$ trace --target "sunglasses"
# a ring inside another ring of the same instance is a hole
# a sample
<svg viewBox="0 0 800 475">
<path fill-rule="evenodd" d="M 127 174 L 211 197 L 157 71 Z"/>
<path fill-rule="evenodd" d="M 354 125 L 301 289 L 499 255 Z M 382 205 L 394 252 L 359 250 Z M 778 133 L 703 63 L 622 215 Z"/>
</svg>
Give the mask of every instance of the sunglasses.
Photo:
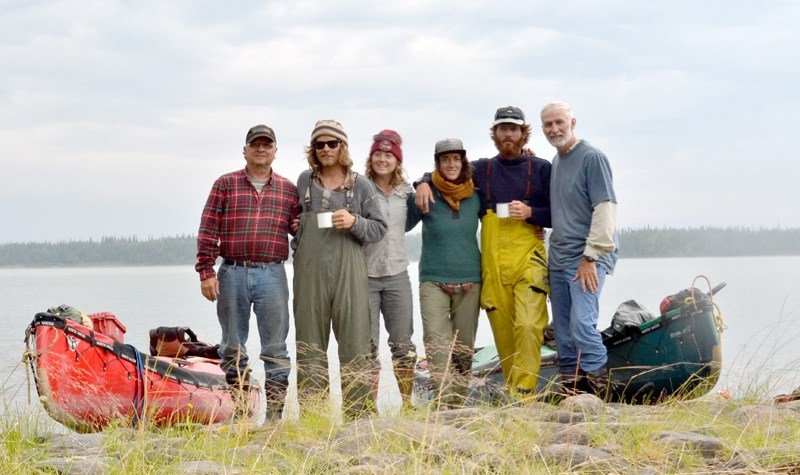
<svg viewBox="0 0 800 475">
<path fill-rule="evenodd" d="M 267 150 L 270 150 L 274 148 L 274 144 L 273 142 L 265 141 L 261 141 L 257 142 L 253 142 L 246 144 L 250 147 L 255 150 L 260 150 L 258 149 L 263 148 Z"/>
<path fill-rule="evenodd" d="M 331 140 L 329 141 L 315 141 L 314 144 L 314 148 L 317 150 L 323 150 L 326 145 L 332 150 L 337 149 L 341 141 L 339 140 Z"/>
</svg>

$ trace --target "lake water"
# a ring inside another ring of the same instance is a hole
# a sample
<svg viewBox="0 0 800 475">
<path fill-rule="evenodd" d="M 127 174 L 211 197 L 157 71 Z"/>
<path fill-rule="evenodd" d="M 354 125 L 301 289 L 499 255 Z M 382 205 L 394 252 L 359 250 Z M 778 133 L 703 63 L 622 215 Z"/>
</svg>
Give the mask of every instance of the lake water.
<svg viewBox="0 0 800 475">
<path fill-rule="evenodd" d="M 800 385 L 800 351 L 795 341 L 800 335 L 800 292 L 793 274 L 800 265 L 800 257 L 620 259 L 614 276 L 608 278 L 601 300 L 601 328 L 607 327 L 618 304 L 632 298 L 656 312 L 662 297 L 690 286 L 697 275 L 704 275 L 715 285 L 724 281 L 728 286 L 714 298 L 722 310 L 727 329 L 723 334 L 723 374 L 717 389 L 728 388 L 735 397 L 756 394 L 765 397 L 788 391 Z M 171 267 L 30 269 L 0 269 L 0 287 L 4 292 L 0 305 L 0 370 L 2 410 L 42 411 L 31 382 L 32 405 L 28 406 L 25 370 L 19 362 L 24 350 L 24 330 L 36 313 L 61 304 L 68 304 L 86 312 L 111 311 L 127 326 L 126 342 L 146 352 L 149 346 L 148 330 L 158 326 L 191 326 L 204 341 L 216 342 L 221 338 L 214 305 L 200 295 L 198 278 L 192 266 Z M 399 398 L 389 370 L 382 374 L 380 410 L 390 410 L 399 406 Z M 488 321 L 482 312 L 476 346 L 493 344 Z M 415 301 L 415 343 L 423 351 L 418 305 Z M 250 355 L 258 354 L 257 332 L 253 324 L 251 330 Z M 382 360 L 387 369 L 390 362 L 384 333 L 381 340 Z M 416 299 L 417 264 L 413 262 L 409 269 Z M 336 346 L 332 338 L 331 360 L 336 367 Z M 294 362 L 293 327 L 289 336 L 290 351 Z M 255 369 L 257 378 L 264 370 L 259 363 Z M 697 287 L 707 289 L 705 280 L 698 280 Z M 286 266 L 291 280 L 292 268 Z M 290 383 L 294 384 L 294 369 Z"/>
</svg>

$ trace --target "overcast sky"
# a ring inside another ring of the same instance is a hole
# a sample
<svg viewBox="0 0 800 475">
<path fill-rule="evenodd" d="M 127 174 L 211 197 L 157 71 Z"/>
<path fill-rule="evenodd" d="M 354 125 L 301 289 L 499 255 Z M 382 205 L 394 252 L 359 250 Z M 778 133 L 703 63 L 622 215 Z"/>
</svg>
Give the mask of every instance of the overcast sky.
<svg viewBox="0 0 800 475">
<path fill-rule="evenodd" d="M 434 141 L 447 137 L 462 138 L 472 159 L 496 154 L 487 132 L 496 108 L 507 105 L 521 106 L 534 128 L 531 145 L 538 155 L 551 160 L 554 152 L 540 131 L 538 113 L 545 101 L 556 99 L 571 103 L 578 121 L 576 134 L 602 149 L 611 160 L 619 205 L 619 227 L 664 226 L 800 227 L 800 167 L 795 136 L 800 120 L 800 3 L 796 1 L 478 1 L 226 1 L 0 0 L 0 200 L 5 210 L 0 242 L 53 241 L 134 235 L 144 238 L 196 233 L 202 208 L 214 179 L 243 166 L 242 148 L 247 128 L 260 122 L 274 127 L 279 142 L 275 170 L 294 181 L 306 165 L 302 154 L 316 119 L 339 119 L 348 133 L 357 171 L 362 172 L 373 134 L 384 128 L 396 129 L 404 138 L 404 166 L 412 179 L 432 168 Z"/>
</svg>

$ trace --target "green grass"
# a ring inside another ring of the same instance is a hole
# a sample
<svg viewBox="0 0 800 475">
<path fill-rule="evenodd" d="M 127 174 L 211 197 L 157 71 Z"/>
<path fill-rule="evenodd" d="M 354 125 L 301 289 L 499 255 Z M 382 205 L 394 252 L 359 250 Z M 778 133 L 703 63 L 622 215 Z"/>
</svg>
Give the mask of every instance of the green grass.
<svg viewBox="0 0 800 475">
<path fill-rule="evenodd" d="M 262 428 L 246 424 L 209 427 L 187 424 L 161 429 L 133 429 L 119 425 L 103 432 L 103 452 L 111 456 L 110 473 L 127 475 L 177 473 L 179 464 L 198 460 L 213 461 L 250 473 L 341 473 L 350 469 L 355 473 L 371 473 L 377 466 L 389 473 L 564 473 L 569 468 L 547 460 L 541 455 L 556 430 L 577 424 L 556 425 L 543 419 L 560 408 L 539 403 L 526 406 L 473 409 L 468 417 L 450 425 L 444 421 L 456 413 L 438 412 L 431 406 L 363 419 L 355 424 L 344 424 L 325 401 L 296 417 Z M 660 473 L 709 473 L 709 464 L 696 451 L 660 445 L 656 436 L 665 431 L 690 431 L 719 438 L 725 445 L 718 462 L 734 458 L 739 452 L 758 453 L 759 468 L 800 467 L 800 455 L 785 448 L 800 447 L 800 410 L 768 416 L 769 401 L 753 406 L 752 396 L 728 401 L 713 395 L 689 401 L 672 400 L 658 406 L 640 407 L 611 405 L 597 415 L 588 430 L 589 446 L 610 448 L 614 462 L 595 463 L 572 469 L 577 473 L 633 473 L 648 466 Z M 37 473 L 36 464 L 52 456 L 42 435 L 53 432 L 53 423 L 41 415 L 11 414 L 0 419 L 0 465 L 6 473 Z M 756 415 L 751 418 L 742 415 L 749 408 Z M 618 469 L 621 461 L 626 469 Z"/>
</svg>

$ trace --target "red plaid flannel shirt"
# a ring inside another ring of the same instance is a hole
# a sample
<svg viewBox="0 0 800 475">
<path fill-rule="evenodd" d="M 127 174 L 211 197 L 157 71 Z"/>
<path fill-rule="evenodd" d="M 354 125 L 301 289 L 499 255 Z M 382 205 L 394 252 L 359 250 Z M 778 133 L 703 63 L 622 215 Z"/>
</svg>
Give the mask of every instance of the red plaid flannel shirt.
<svg viewBox="0 0 800 475">
<path fill-rule="evenodd" d="M 215 181 L 203 211 L 197 239 L 197 263 L 195 267 L 202 280 L 216 276 L 214 265 L 218 256 L 228 259 L 243 261 L 266 262 L 284 261 L 288 259 L 289 246 L 288 242 L 289 226 L 293 219 L 299 216 L 301 210 L 297 188 L 292 182 L 272 172 L 272 176 L 259 193 L 254 189 L 244 169 L 221 176 Z"/>
</svg>

